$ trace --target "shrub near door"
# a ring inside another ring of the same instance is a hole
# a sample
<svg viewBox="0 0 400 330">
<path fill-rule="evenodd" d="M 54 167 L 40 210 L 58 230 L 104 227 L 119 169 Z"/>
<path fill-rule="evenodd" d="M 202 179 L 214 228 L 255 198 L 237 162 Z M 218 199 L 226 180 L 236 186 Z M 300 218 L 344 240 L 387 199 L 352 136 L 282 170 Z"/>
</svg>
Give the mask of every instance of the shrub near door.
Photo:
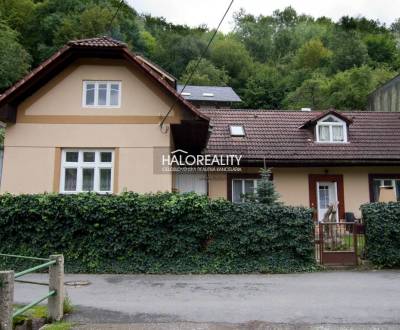
<svg viewBox="0 0 400 330">
<path fill-rule="evenodd" d="M 389 267 L 400 266 L 400 202 L 391 202 L 389 203 L 373 203 L 362 205 L 361 207 L 363 219 L 365 223 L 366 237 L 365 247 L 366 251 L 366 256 L 373 264 L 383 267 Z"/>
<path fill-rule="evenodd" d="M 314 251 L 312 213 L 310 209 L 278 205 L 269 207 L 254 203 L 234 204 L 224 200 L 210 200 L 206 197 L 193 194 L 182 194 L 164 193 L 149 195 L 139 195 L 132 192 L 119 195 L 80 194 L 76 195 L 0 195 L 0 239 L 2 252 L 26 255 L 43 256 L 58 252 L 63 253 L 66 259 L 66 270 L 71 272 L 132 273 L 207 273 L 281 272 L 304 271 L 314 268 Z M 8 266 L 0 259 L 3 264 L 1 268 Z"/>
</svg>

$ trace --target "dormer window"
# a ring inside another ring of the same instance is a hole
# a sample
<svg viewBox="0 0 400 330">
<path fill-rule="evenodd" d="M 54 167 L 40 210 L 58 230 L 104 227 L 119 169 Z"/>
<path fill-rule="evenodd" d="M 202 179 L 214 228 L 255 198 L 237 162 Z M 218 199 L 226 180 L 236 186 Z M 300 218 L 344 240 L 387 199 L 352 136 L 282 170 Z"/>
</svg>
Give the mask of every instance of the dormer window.
<svg viewBox="0 0 400 330">
<path fill-rule="evenodd" d="M 236 137 L 244 137 L 245 135 L 244 127 L 240 125 L 230 125 L 230 132 L 231 136 Z"/>
<path fill-rule="evenodd" d="M 328 115 L 317 122 L 316 129 L 316 141 L 323 143 L 343 143 L 347 142 L 347 127 L 346 122 L 332 115 Z"/>
</svg>

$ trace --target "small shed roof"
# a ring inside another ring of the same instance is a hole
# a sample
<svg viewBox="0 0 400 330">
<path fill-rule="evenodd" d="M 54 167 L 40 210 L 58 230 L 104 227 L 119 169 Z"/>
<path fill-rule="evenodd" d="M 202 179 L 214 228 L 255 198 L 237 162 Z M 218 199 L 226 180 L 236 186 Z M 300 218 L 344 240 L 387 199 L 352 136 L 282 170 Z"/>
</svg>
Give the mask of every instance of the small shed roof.
<svg viewBox="0 0 400 330">
<path fill-rule="evenodd" d="M 187 100 L 196 101 L 224 102 L 241 102 L 240 98 L 231 87 L 211 86 L 201 86 L 187 85 L 181 95 Z M 178 85 L 176 90 L 180 93 L 182 91 L 183 85 Z"/>
</svg>

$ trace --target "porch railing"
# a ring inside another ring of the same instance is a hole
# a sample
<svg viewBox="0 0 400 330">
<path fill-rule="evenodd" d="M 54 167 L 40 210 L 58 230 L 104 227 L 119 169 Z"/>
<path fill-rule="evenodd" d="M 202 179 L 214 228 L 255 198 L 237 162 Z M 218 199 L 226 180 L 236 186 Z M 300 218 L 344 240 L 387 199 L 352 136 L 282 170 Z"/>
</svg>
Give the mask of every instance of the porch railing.
<svg viewBox="0 0 400 330">
<path fill-rule="evenodd" d="M 64 260 L 63 255 L 50 255 L 49 259 L 8 254 L 0 254 L 1 257 L 28 259 L 43 262 L 40 264 L 16 273 L 13 270 L 9 271 L 0 271 L 0 330 L 11 330 L 13 325 L 12 320 L 43 301 L 48 300 L 48 313 L 51 320 L 58 321 L 62 319 L 63 315 L 64 289 Z M 38 285 L 45 285 L 49 287 L 48 293 L 25 306 L 15 310 L 13 305 L 14 299 L 14 282 Z M 31 281 L 18 280 L 20 277 L 44 269 L 48 269 L 49 275 L 49 281 L 46 283 Z"/>
</svg>

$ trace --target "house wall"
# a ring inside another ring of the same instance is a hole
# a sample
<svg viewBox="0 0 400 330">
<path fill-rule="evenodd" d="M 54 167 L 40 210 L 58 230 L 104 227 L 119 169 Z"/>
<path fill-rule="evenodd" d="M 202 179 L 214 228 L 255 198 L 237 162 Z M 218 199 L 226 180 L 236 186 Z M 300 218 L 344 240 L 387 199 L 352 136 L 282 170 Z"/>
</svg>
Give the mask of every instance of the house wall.
<svg viewBox="0 0 400 330">
<path fill-rule="evenodd" d="M 16 123 L 6 126 L 4 146 L 3 180 L 0 188 L 0 192 L 25 193 L 59 192 L 60 177 L 60 149 L 65 148 L 116 148 L 116 161 L 114 173 L 114 192 L 129 190 L 140 192 L 170 191 L 172 187 L 172 174 L 153 174 L 153 147 L 169 147 L 171 143 L 170 130 L 161 132 L 159 125 L 162 118 L 168 111 L 174 100 L 157 85 L 134 67 L 128 66 L 119 60 L 86 60 L 76 62 L 54 78 L 19 106 Z M 82 92 L 83 80 L 122 80 L 121 108 L 82 108 Z M 181 118 L 190 116 L 189 112 L 177 105 L 165 123 L 168 128 L 170 122 L 179 122 Z"/>
<path fill-rule="evenodd" d="M 4 148 L 0 147 L 0 187 L 1 185 L 2 172 L 3 164 L 3 149 Z"/>
<path fill-rule="evenodd" d="M 400 76 L 397 76 L 379 88 L 374 91 L 368 98 L 367 110 L 374 111 L 383 111 L 400 112 Z"/>
<path fill-rule="evenodd" d="M 361 216 L 359 206 L 370 201 L 369 190 L 369 181 L 368 174 L 373 174 L 400 173 L 400 166 L 394 166 L 392 167 L 326 167 L 306 168 L 302 167 L 296 168 L 273 168 L 273 178 L 276 189 L 280 195 L 280 200 L 286 204 L 296 206 L 309 206 L 309 183 L 308 178 L 309 174 L 343 174 L 345 212 L 353 212 L 357 217 Z M 223 197 L 227 199 L 227 174 L 218 173 L 218 180 L 213 180 L 211 175 L 209 182 L 209 194 L 211 198 Z M 258 168 L 244 168 L 243 173 L 258 173 Z"/>
</svg>

